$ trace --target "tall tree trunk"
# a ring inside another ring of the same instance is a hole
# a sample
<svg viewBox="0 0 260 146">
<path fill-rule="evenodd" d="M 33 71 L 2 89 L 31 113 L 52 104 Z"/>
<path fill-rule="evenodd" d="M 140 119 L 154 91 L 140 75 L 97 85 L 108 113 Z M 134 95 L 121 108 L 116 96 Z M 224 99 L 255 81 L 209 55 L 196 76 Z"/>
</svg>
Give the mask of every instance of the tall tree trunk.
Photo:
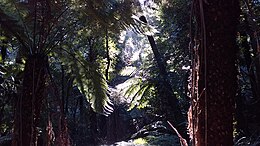
<svg viewBox="0 0 260 146">
<path fill-rule="evenodd" d="M 189 113 L 191 117 L 190 124 L 192 131 L 191 135 L 193 139 L 193 145 L 200 146 L 233 146 L 233 126 L 234 106 L 234 102 L 237 86 L 237 70 L 235 65 L 237 48 L 236 45 L 236 25 L 238 24 L 239 12 L 239 0 L 206 0 L 208 1 L 200 0 L 194 0 L 196 19 L 200 29 L 199 40 L 197 40 L 200 44 L 195 46 L 195 53 L 193 63 L 193 80 L 192 103 Z"/>
<path fill-rule="evenodd" d="M 65 84 L 64 86 L 65 82 L 65 70 L 63 65 L 61 65 L 61 105 L 62 111 L 65 111 Z M 66 116 L 66 113 L 62 113 L 65 114 Z"/>
<path fill-rule="evenodd" d="M 37 129 L 39 122 L 40 115 L 44 97 L 44 92 L 46 80 L 46 72 L 47 74 L 46 68 L 48 64 L 47 57 L 42 55 L 33 55 L 29 56 L 26 62 L 24 72 L 23 86 L 22 89 L 21 96 L 19 97 L 16 109 L 15 123 L 14 132 L 15 136 L 12 145 L 15 146 L 37 146 L 37 137 L 38 133 Z"/>
<path fill-rule="evenodd" d="M 98 134 L 97 123 L 97 114 L 92 108 L 91 106 L 88 113 L 89 113 L 88 117 L 89 116 L 90 125 L 89 126 L 91 133 L 91 139 L 90 143 L 94 145 L 97 145 L 98 136 L 97 132 Z M 89 44 L 89 57 L 88 59 L 89 63 L 93 63 L 94 64 L 96 60 L 97 56 L 97 55 L 94 49 L 94 40 L 91 39 L 93 38 L 89 38 L 88 40 Z"/>
<path fill-rule="evenodd" d="M 108 40 L 109 42 L 108 38 L 109 40 L 108 35 L 108 31 L 106 28 L 106 35 L 105 33 L 106 37 L 105 35 L 106 41 L 106 50 L 107 64 L 105 75 L 107 82 L 109 79 L 109 70 L 111 62 L 110 56 L 109 53 L 109 44 Z"/>
<path fill-rule="evenodd" d="M 147 36 L 153 52 L 155 60 L 156 60 L 159 69 L 159 73 L 162 80 L 161 81 L 158 86 L 159 91 L 159 95 L 161 99 L 162 103 L 163 111 L 165 112 L 166 118 L 168 120 L 173 124 L 182 136 L 184 138 L 187 140 L 188 140 L 188 136 L 186 128 L 186 125 L 180 123 L 185 123 L 185 119 L 182 113 L 179 105 L 178 100 L 174 93 L 168 78 L 168 74 L 166 69 L 166 65 L 163 61 L 163 59 L 158 49 L 154 39 L 153 37 L 148 35 L 149 36 Z"/>
</svg>

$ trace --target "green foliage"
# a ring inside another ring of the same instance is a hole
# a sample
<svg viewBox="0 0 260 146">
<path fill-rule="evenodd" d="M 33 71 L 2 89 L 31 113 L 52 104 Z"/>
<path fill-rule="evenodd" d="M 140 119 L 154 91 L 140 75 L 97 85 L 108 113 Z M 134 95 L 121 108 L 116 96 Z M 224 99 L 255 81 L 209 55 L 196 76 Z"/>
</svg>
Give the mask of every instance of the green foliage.
<svg viewBox="0 0 260 146">
<path fill-rule="evenodd" d="M 16 96 L 17 89 L 17 85 L 13 76 L 11 76 L 7 77 L 6 75 L 8 71 L 1 63 L 0 65 L 0 116 L 1 114 L 0 121 L 0 135 L 4 135 L 8 133 L 12 130 L 13 117 L 14 115 L 13 110 L 13 106 L 12 104 Z"/>
<path fill-rule="evenodd" d="M 108 88 L 107 83 L 103 75 L 98 67 L 98 64 L 89 62 L 84 58 L 82 53 L 78 52 L 69 52 L 64 49 L 61 49 L 61 50 L 57 52 L 56 57 L 59 57 L 62 63 L 66 68 L 67 72 L 73 77 L 75 77 L 75 84 L 80 87 L 81 92 L 85 95 L 95 111 L 106 115 L 112 112 L 113 110 L 111 106 L 110 100 L 108 96 L 107 89 Z"/>
<path fill-rule="evenodd" d="M 137 138 L 139 139 L 136 139 L 132 142 L 137 145 L 139 144 L 142 145 L 147 144 L 147 141 L 146 140 L 142 138 Z"/>
<path fill-rule="evenodd" d="M 185 14 L 189 11 L 189 6 L 191 1 L 187 0 L 187 1 L 176 0 L 174 1 L 166 1 L 157 5 L 150 1 L 146 2 L 143 9 L 150 25 L 154 27 L 161 33 L 155 34 L 156 42 L 163 60 L 167 66 L 168 78 L 172 87 L 174 91 L 175 96 L 177 96 L 181 102 L 181 106 L 187 109 L 189 103 L 187 101 L 187 91 L 188 69 L 183 69 L 187 67 L 188 68 L 190 63 L 189 60 L 189 39 L 188 35 L 189 31 L 189 15 Z M 131 107 L 138 105 L 142 106 L 142 103 L 147 103 L 147 101 L 153 102 L 160 103 L 160 97 L 155 98 L 153 97 L 158 96 L 158 91 L 165 87 L 160 83 L 162 79 L 161 80 L 156 62 L 154 61 L 152 52 L 148 52 L 150 48 L 144 48 L 145 44 L 143 44 L 142 49 L 144 50 L 142 54 L 145 57 L 141 59 L 142 63 L 140 70 L 141 77 L 136 79 L 130 79 L 129 82 L 131 84 L 126 91 L 126 95 L 132 99 L 132 103 Z M 141 43 L 141 40 L 136 40 L 140 43 L 137 44 Z M 153 94 L 145 94 L 149 92 Z M 134 38 L 133 41 L 138 38 Z M 126 42 L 127 40 L 123 41 Z"/>
<path fill-rule="evenodd" d="M 99 68 L 103 57 L 102 55 L 100 60 L 93 60 L 98 63 L 93 64 L 86 61 L 86 53 L 89 51 L 87 47 L 82 47 L 85 45 L 92 48 L 91 44 L 84 43 L 87 39 L 92 37 L 97 38 L 102 38 L 104 35 L 103 27 L 114 31 L 113 33 L 119 32 L 120 28 L 124 28 L 129 25 L 133 24 L 131 17 L 133 10 L 133 1 L 98 1 L 81 1 L 61 2 L 48 1 L 46 5 L 50 5 L 49 9 L 45 9 L 45 13 L 40 13 L 36 15 L 30 8 L 32 3 L 25 4 L 21 3 L 16 3 L 10 0 L 1 1 L 0 13 L 1 25 L 6 32 L 11 34 L 18 40 L 22 47 L 19 47 L 19 52 L 22 52 L 22 57 L 26 57 L 29 53 L 39 53 L 52 54 L 59 51 L 60 46 L 66 49 L 69 49 L 59 44 L 65 44 L 71 47 L 67 53 L 56 53 L 56 59 L 61 59 L 63 64 L 69 64 L 69 69 L 76 78 L 77 84 L 81 86 L 81 91 L 86 94 L 94 109 L 98 112 L 107 111 L 108 113 L 112 110 L 109 104 L 109 99 L 106 92 L 107 84 L 102 74 L 103 69 Z M 104 50 L 100 46 L 100 49 L 96 50 L 98 54 L 104 54 Z M 39 2 L 43 7 L 43 2 Z M 100 43 L 94 43 L 102 46 Z M 49 23 L 41 23 L 44 21 Z M 39 9 L 37 6 L 36 11 Z M 97 35 L 98 32 L 101 35 Z"/>
<path fill-rule="evenodd" d="M 150 27 L 139 23 L 137 15 L 141 12 L 138 0 L 85 0 L 57 1 L 51 0 L 45 5 L 43 1 L 38 1 L 39 7 L 46 6 L 38 9 L 43 9 L 36 14 L 31 3 L 21 3 L 10 0 L 2 0 L 0 3 L 0 30 L 4 32 L 4 36 L 0 35 L 0 44 L 3 39 L 8 39 L 8 45 L 12 47 L 13 51 L 9 53 L 16 57 L 17 61 L 22 60 L 20 63 L 7 64 L 5 73 L 2 77 L 7 81 L 13 77 L 16 79 L 22 79 L 23 64 L 28 54 L 43 53 L 49 57 L 49 64 L 50 76 L 54 77 L 54 82 L 58 85 L 56 93 L 48 93 L 47 105 L 50 111 L 59 109 L 51 102 L 56 95 L 57 99 L 61 98 L 65 95 L 71 98 L 70 93 L 73 86 L 77 87 L 91 105 L 95 112 L 109 115 L 113 110 L 108 91 L 108 84 L 104 77 L 104 73 L 107 65 L 105 35 L 108 30 L 109 44 L 109 52 L 112 64 L 109 71 L 111 80 L 119 74 L 115 71 L 117 60 L 124 55 L 132 56 L 133 54 L 123 53 L 119 54 L 119 50 L 127 46 L 127 36 L 121 46 L 116 44 L 119 39 L 119 33 L 126 29 L 131 28 L 145 31 L 158 33 L 157 28 L 161 34 L 156 36 L 159 48 L 164 57 L 168 71 L 173 72 L 168 75 L 172 85 L 176 92 L 181 98 L 185 95 L 183 89 L 184 84 L 182 78 L 185 72 L 180 69 L 183 65 L 187 65 L 186 54 L 182 51 L 188 46 L 186 37 L 188 25 L 186 21 L 188 16 L 185 12 L 187 11 L 186 1 L 177 0 L 172 2 L 162 3 L 160 11 L 156 11 L 156 16 L 152 15 L 148 20 L 150 25 L 155 27 Z M 160 99 L 157 86 L 161 78 L 158 78 L 158 69 L 153 59 L 153 55 L 145 37 L 141 35 L 135 35 L 134 43 L 140 50 L 139 60 L 128 60 L 133 68 L 139 68 L 135 74 L 123 74 L 123 76 L 129 76 L 133 75 L 131 79 L 125 82 L 126 88 L 122 89 L 124 96 L 131 100 L 130 109 L 137 106 L 139 108 L 153 108 L 158 105 Z M 81 125 L 76 122 L 75 117 L 77 117 L 80 99 L 79 97 L 73 97 L 73 100 L 68 98 L 69 104 L 67 116 L 74 117 L 70 122 L 74 125 Z M 148 141 L 156 145 L 160 143 L 171 144 L 165 141 L 168 137 L 172 143 L 173 141 L 172 137 L 162 136 L 157 139 L 153 137 L 148 138 Z M 6 124 L 6 121 L 12 119 L 5 116 L 4 123 L 0 128 L 4 130 L 12 128 L 12 124 Z M 94 115 L 86 112 L 87 106 L 86 100 L 84 103 L 83 110 L 80 109 L 80 115 L 83 111 L 89 117 Z M 11 106 L 6 104 L 4 116 L 11 113 Z M 61 93 L 62 86 L 66 86 L 62 89 L 69 93 Z M 66 77 L 65 81 L 62 81 L 62 74 Z M 123 66 L 129 62 L 124 61 Z M 13 91 L 17 90 L 13 88 L 9 89 Z M 84 128 L 90 128 L 86 124 Z M 137 17 L 132 17 L 134 13 Z M 10 81 L 11 86 L 14 81 Z M 51 84 L 49 80 L 46 84 Z M 64 75 L 61 70 L 65 71 Z M 53 85 L 49 85 L 51 89 Z M 56 122 L 53 126 L 57 126 Z M 90 131 L 94 129 L 86 129 Z M 163 12 L 158 15 L 158 12 Z"/>
<path fill-rule="evenodd" d="M 123 90 L 125 96 L 129 99 L 131 99 L 131 104 L 129 108 L 129 110 L 130 110 L 136 106 L 140 108 L 143 108 L 149 105 L 148 101 L 146 101 L 150 99 L 148 98 L 151 98 L 154 87 L 153 83 L 150 81 L 146 80 L 142 78 L 137 78 L 133 77 L 133 78 L 127 80 L 124 84 L 126 84 L 129 86 L 127 87 L 126 87 L 124 91 Z"/>
<path fill-rule="evenodd" d="M 75 4 L 74 10 L 80 13 L 80 18 L 84 18 L 89 24 L 91 26 L 95 28 L 95 29 L 90 31 L 97 32 L 101 32 L 105 28 L 113 32 L 121 32 L 119 31 L 134 24 L 134 22 L 131 18 L 131 17 L 133 13 L 138 11 L 138 8 L 139 2 L 135 0 L 101 0 L 97 1 L 93 0 L 88 0 L 84 1 L 80 0 L 76 0 L 73 4 Z M 90 20 L 92 21 L 87 21 Z"/>
<path fill-rule="evenodd" d="M 168 134 L 164 134 L 166 135 L 155 136 L 157 137 L 153 136 L 150 136 L 146 137 L 147 141 L 148 141 L 149 145 L 160 146 L 180 146 L 179 140 L 177 136 L 175 136 Z"/>
<path fill-rule="evenodd" d="M 17 7 L 14 3 L 6 1 L 0 2 L 0 20 L 1 28 L 12 35 L 15 36 L 18 41 L 22 44 L 25 49 L 29 47 L 30 40 L 29 39 L 26 33 L 27 33 L 27 31 L 21 19 L 23 19 L 21 15 L 20 14 L 26 10 L 20 8 L 18 12 Z"/>
</svg>

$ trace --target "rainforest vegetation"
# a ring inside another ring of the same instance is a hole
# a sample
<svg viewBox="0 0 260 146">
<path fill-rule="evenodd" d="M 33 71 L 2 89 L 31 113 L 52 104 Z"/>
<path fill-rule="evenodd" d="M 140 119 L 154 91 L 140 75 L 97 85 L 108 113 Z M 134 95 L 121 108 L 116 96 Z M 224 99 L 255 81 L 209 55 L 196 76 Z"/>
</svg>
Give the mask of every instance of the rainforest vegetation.
<svg viewBox="0 0 260 146">
<path fill-rule="evenodd" d="M 255 0 L 0 0 L 0 146 L 136 146 L 260 146 L 260 0 Z"/>
</svg>

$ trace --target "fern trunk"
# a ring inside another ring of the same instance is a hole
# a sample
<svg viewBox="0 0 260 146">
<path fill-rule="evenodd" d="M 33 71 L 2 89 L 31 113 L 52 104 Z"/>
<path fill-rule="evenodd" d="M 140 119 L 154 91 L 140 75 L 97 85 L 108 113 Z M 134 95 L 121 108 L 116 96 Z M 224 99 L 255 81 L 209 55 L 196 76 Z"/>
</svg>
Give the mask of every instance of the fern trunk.
<svg viewBox="0 0 260 146">
<path fill-rule="evenodd" d="M 16 110 L 15 122 L 14 133 L 14 139 L 12 143 L 13 146 L 37 146 L 37 137 L 38 133 L 37 128 L 39 124 L 41 109 L 44 97 L 44 92 L 46 81 L 46 69 L 48 62 L 46 57 L 42 55 L 33 55 L 29 56 L 26 62 L 24 72 L 23 86 L 22 87 L 21 95 L 18 100 Z"/>
<path fill-rule="evenodd" d="M 239 14 L 239 0 L 210 0 L 206 1 L 200 0 L 195 1 L 195 12 L 200 31 L 199 35 L 201 39 L 197 41 L 201 43 L 198 48 L 196 48 L 193 70 L 193 85 L 195 85 L 192 100 L 192 105 L 190 115 L 192 118 L 190 122 L 192 131 L 193 145 L 200 146 L 233 146 L 233 127 L 234 105 L 234 101 L 236 93 L 237 83 L 237 70 L 235 65 L 237 48 L 236 45 L 236 25 L 238 24 Z"/>
</svg>

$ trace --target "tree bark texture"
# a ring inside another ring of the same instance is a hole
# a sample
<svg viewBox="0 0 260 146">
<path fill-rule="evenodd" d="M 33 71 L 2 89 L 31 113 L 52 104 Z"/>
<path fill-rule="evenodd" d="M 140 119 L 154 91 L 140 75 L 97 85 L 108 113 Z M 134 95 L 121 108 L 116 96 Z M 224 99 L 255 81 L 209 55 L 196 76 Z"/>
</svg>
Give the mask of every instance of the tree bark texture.
<svg viewBox="0 0 260 146">
<path fill-rule="evenodd" d="M 14 135 L 14 139 L 12 143 L 13 146 L 37 146 L 37 138 L 38 132 L 37 127 L 39 123 L 39 120 L 44 97 L 44 92 L 46 81 L 47 70 L 46 69 L 48 62 L 47 57 L 40 55 L 33 55 L 29 56 L 26 62 L 24 72 L 23 86 L 22 88 L 21 95 L 18 100 L 16 110 L 15 120 Z"/>
<path fill-rule="evenodd" d="M 235 65 L 237 48 L 236 43 L 236 25 L 238 24 L 239 12 L 239 0 L 206 0 L 208 1 L 200 0 L 194 0 L 195 20 L 198 26 L 198 33 L 195 38 L 195 43 L 193 53 L 192 88 L 191 92 L 192 98 L 192 104 L 189 113 L 190 132 L 192 140 L 194 146 L 233 146 L 233 127 L 234 103 L 237 87 L 237 70 Z"/>
</svg>

